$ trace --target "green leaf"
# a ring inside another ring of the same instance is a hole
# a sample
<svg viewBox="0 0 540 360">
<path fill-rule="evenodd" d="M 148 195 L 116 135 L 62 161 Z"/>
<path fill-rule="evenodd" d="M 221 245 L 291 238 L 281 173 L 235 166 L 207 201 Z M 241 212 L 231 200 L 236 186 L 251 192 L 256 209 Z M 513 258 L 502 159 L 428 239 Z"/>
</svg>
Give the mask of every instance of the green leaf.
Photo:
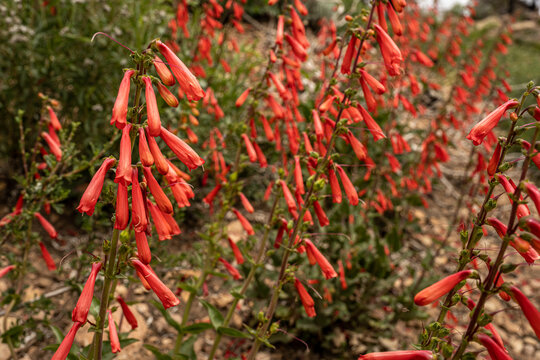
<svg viewBox="0 0 540 360">
<path fill-rule="evenodd" d="M 169 355 L 160 352 L 160 350 L 156 347 L 152 345 L 146 344 L 145 343 L 144 347 L 153 353 L 157 360 L 173 360 L 173 358 Z"/>
<path fill-rule="evenodd" d="M 192 336 L 182 343 L 179 353 L 182 355 L 184 355 L 186 359 L 192 360 L 196 360 L 196 355 L 193 347 L 195 342 L 197 338 L 196 336 Z"/>
<path fill-rule="evenodd" d="M 187 333 L 196 334 L 212 328 L 213 328 L 212 324 L 208 323 L 200 322 L 202 323 L 191 324 L 193 325 L 186 326 L 182 328 L 183 332 Z"/>
<path fill-rule="evenodd" d="M 50 327 L 51 328 L 56 339 L 59 343 L 63 340 L 64 336 L 61 330 L 57 327 L 51 324 Z"/>
<path fill-rule="evenodd" d="M 251 338 L 251 336 L 239 330 L 232 328 L 220 326 L 217 330 L 219 334 L 237 338 L 247 338 L 245 339 Z"/>
<path fill-rule="evenodd" d="M 207 309 L 211 323 L 213 327 L 213 328 L 217 330 L 223 323 L 224 317 L 223 319 L 223 315 L 219 312 L 219 310 L 205 300 L 200 300 L 201 304 Z"/>
<path fill-rule="evenodd" d="M 150 301 L 155 308 L 159 310 L 162 315 L 165 319 L 168 324 L 174 328 L 179 332 L 183 331 L 182 330 L 180 323 L 173 319 L 163 306 L 163 305 L 155 300 L 150 300 Z"/>
</svg>

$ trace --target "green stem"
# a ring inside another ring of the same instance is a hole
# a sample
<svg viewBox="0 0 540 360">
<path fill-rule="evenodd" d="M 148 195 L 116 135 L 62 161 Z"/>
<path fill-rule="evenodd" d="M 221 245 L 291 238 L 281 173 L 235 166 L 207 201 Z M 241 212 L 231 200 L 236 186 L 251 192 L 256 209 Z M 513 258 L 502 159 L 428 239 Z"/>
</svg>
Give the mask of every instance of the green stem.
<svg viewBox="0 0 540 360">
<path fill-rule="evenodd" d="M 103 333 L 106 311 L 107 309 L 113 283 L 114 277 L 115 263 L 117 251 L 119 236 L 120 233 L 118 229 L 114 229 L 111 240 L 109 252 L 107 256 L 108 260 L 107 267 L 106 267 L 104 283 L 101 296 L 99 313 L 96 326 L 96 330 L 94 336 L 90 354 L 89 355 L 88 360 L 92 360 L 94 359 L 101 360 L 102 356 Z"/>
</svg>

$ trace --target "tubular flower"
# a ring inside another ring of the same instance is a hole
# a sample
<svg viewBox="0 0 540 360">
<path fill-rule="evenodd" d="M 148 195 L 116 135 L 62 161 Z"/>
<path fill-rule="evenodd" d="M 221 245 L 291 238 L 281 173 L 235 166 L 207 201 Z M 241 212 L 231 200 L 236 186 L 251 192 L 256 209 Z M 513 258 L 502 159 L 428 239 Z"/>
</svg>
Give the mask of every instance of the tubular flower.
<svg viewBox="0 0 540 360">
<path fill-rule="evenodd" d="M 318 219 L 320 226 L 323 227 L 329 225 L 329 220 L 326 215 L 324 211 L 318 201 L 313 201 L 313 206 L 315 210 L 315 213 Z"/>
<path fill-rule="evenodd" d="M 116 353 L 121 351 L 120 341 L 119 340 L 117 331 L 116 326 L 113 319 L 111 310 L 107 310 L 108 315 L 109 331 L 109 338 L 111 346 L 111 351 L 112 353 Z"/>
<path fill-rule="evenodd" d="M 108 170 L 115 165 L 116 161 L 114 158 L 106 158 L 98 170 L 93 177 L 90 183 L 87 187 L 81 199 L 77 210 L 82 213 L 85 213 L 90 216 L 93 214 L 96 204 L 102 190 L 104 179 Z"/>
<path fill-rule="evenodd" d="M 300 194 L 304 194 L 305 192 L 304 183 L 302 173 L 301 165 L 299 156 L 295 156 L 294 159 L 295 162 L 294 175 L 296 186 L 296 192 Z"/>
<path fill-rule="evenodd" d="M 482 344 L 487 349 L 490 356 L 493 360 L 513 360 L 500 345 L 487 335 L 482 333 L 478 334 L 478 338 Z"/>
<path fill-rule="evenodd" d="M 0 279 L 8 273 L 15 268 L 15 265 L 10 265 L 5 267 L 1 269 L 0 270 Z"/>
<path fill-rule="evenodd" d="M 122 309 L 124 315 L 126 319 L 130 325 L 132 329 L 133 330 L 137 328 L 138 327 L 138 323 L 133 313 L 124 300 L 121 296 L 117 296 L 116 299 L 119 303 Z"/>
<path fill-rule="evenodd" d="M 166 159 L 163 155 L 154 137 L 150 136 L 148 138 L 149 149 L 155 163 L 156 168 L 160 174 L 164 175 L 168 173 L 169 169 L 169 167 L 168 163 Z"/>
<path fill-rule="evenodd" d="M 364 79 L 369 86 L 379 95 L 383 94 L 386 90 L 385 86 L 363 69 L 360 69 L 360 74 L 362 75 L 362 79 Z"/>
<path fill-rule="evenodd" d="M 147 76 L 143 76 L 142 79 L 145 84 L 145 95 L 147 111 L 148 128 L 148 132 L 150 136 L 155 137 L 160 135 L 161 128 L 161 124 L 159 112 L 155 95 L 152 84 L 152 80 Z"/>
<path fill-rule="evenodd" d="M 328 167 L 328 176 L 331 188 L 333 202 L 336 203 L 341 203 L 342 199 L 342 195 L 340 186 L 336 175 L 332 167 Z"/>
<path fill-rule="evenodd" d="M 502 186 L 503 186 L 509 197 L 509 198 L 515 193 L 516 187 L 512 180 L 507 180 L 509 179 L 505 176 L 501 174 L 500 173 L 497 177 L 497 178 Z M 527 206 L 528 205 L 523 204 L 519 204 L 517 208 L 517 214 L 518 218 L 519 218 L 530 215 L 530 211 Z M 510 199 L 510 202 L 513 203 L 513 199 Z"/>
<path fill-rule="evenodd" d="M 520 307 L 523 313 L 529 322 L 536 335 L 539 340 L 540 338 L 540 313 L 525 295 L 516 287 L 512 286 L 510 290 L 514 298 Z"/>
<path fill-rule="evenodd" d="M 46 264 L 48 269 L 52 271 L 56 269 L 56 267 L 55 263 L 50 254 L 43 243 L 39 241 L 39 245 L 41 250 L 42 256 Z"/>
<path fill-rule="evenodd" d="M 40 213 L 36 212 L 35 211 L 34 215 L 38 220 L 43 228 L 48 234 L 52 239 L 56 239 L 58 237 L 58 233 L 50 222 L 47 221 Z"/>
<path fill-rule="evenodd" d="M 224 259 L 220 257 L 218 260 L 223 264 L 229 273 L 235 280 L 239 280 L 243 278 L 242 277 L 241 275 L 235 267 L 234 267 L 228 262 Z"/>
<path fill-rule="evenodd" d="M 159 241 L 168 240 L 172 238 L 173 229 L 171 227 L 164 217 L 164 213 L 162 213 L 158 206 L 153 204 L 148 198 L 147 200 L 147 206 L 150 212 L 155 227 L 158 234 Z"/>
<path fill-rule="evenodd" d="M 138 173 L 137 168 L 132 168 L 132 187 L 131 191 L 132 195 L 132 223 L 134 228 L 136 232 L 143 232 L 147 230 L 148 221 L 146 213 L 145 204 L 141 189 L 139 184 L 138 177 Z"/>
<path fill-rule="evenodd" d="M 139 156 L 140 160 L 144 167 L 145 166 L 150 166 L 154 164 L 154 159 L 152 154 L 149 148 L 148 141 L 147 143 L 145 132 L 143 128 L 139 128 L 138 130 L 139 138 Z"/>
<path fill-rule="evenodd" d="M 47 132 L 42 132 L 41 135 L 47 143 L 49 147 L 51 152 L 55 157 L 58 162 L 62 159 L 62 151 L 60 148 L 60 144 L 55 141 Z"/>
<path fill-rule="evenodd" d="M 247 134 L 241 134 L 242 138 L 244 141 L 246 149 L 250 162 L 256 162 L 257 160 L 257 154 L 254 148 L 252 143 L 248 137 Z"/>
<path fill-rule="evenodd" d="M 254 208 L 253 207 L 247 198 L 244 194 L 240 192 L 239 195 L 242 204 L 244 208 L 247 212 L 252 213 L 254 212 Z"/>
<path fill-rule="evenodd" d="M 234 254 L 236 260 L 238 264 L 242 264 L 244 263 L 244 259 L 242 254 L 240 250 L 234 241 L 229 238 L 228 237 L 228 241 L 231 248 Z"/>
<path fill-rule="evenodd" d="M 340 175 L 341 181 L 346 194 L 349 201 L 351 205 L 355 206 L 358 205 L 359 201 L 358 194 L 349 178 L 341 166 L 337 165 L 337 169 Z"/>
<path fill-rule="evenodd" d="M 47 106 L 48 114 L 49 112 L 50 123 L 55 131 L 56 129 L 57 131 L 62 129 L 62 127 L 56 115 L 53 110 L 50 106 Z"/>
<path fill-rule="evenodd" d="M 309 239 L 305 239 L 304 242 L 306 245 L 308 256 L 312 256 L 314 258 L 321 269 L 326 279 L 330 279 L 338 276 L 330 263 L 328 261 Z"/>
<path fill-rule="evenodd" d="M 92 300 L 94 291 L 94 287 L 97 275 L 103 263 L 97 262 L 92 264 L 91 272 L 87 280 L 79 298 L 75 307 L 72 313 L 72 322 L 79 322 L 83 324 L 86 322 L 88 314 Z"/>
<path fill-rule="evenodd" d="M 144 177 L 157 205 L 161 211 L 169 214 L 173 213 L 173 209 L 172 205 L 170 201 L 157 181 L 154 177 L 151 171 L 151 167 L 143 167 Z"/>
<path fill-rule="evenodd" d="M 254 235 L 255 233 L 250 223 L 238 210 L 233 208 L 232 210 L 241 224 L 244 229 L 248 234 L 249 235 Z"/>
<path fill-rule="evenodd" d="M 366 110 L 360 105 L 358 105 L 358 109 L 360 112 L 368 129 L 372 135 L 374 139 L 374 141 L 377 141 L 386 137 L 380 127 Z"/>
<path fill-rule="evenodd" d="M 445 294 L 452 290 L 457 284 L 466 279 L 473 273 L 473 270 L 464 270 L 451 275 L 450 275 L 428 287 L 419 292 L 414 298 L 415 304 L 419 306 L 424 306 L 429 304 L 435 301 Z"/>
<path fill-rule="evenodd" d="M 75 322 L 72 326 L 67 335 L 65 336 L 60 345 L 51 359 L 52 360 L 65 360 L 70 352 L 76 334 L 79 329 L 83 324 L 79 322 Z"/>
<path fill-rule="evenodd" d="M 540 192 L 533 183 L 527 183 L 526 185 L 526 189 L 527 193 L 529 196 L 533 201 L 538 212 L 540 213 Z"/>
<path fill-rule="evenodd" d="M 480 145 L 485 137 L 499 122 L 502 117 L 506 111 L 510 108 L 516 107 L 520 103 L 515 100 L 510 100 L 501 105 L 488 115 L 482 120 L 473 127 L 467 136 L 467 139 L 471 140 L 475 146 Z"/>
<path fill-rule="evenodd" d="M 130 80 L 133 75 L 135 71 L 133 70 L 129 70 L 124 73 L 124 75 L 120 85 L 118 93 L 113 109 L 112 117 L 110 123 L 112 125 L 114 124 L 118 129 L 122 129 L 126 124 L 126 118 L 127 114 L 129 97 L 130 87 Z"/>
<path fill-rule="evenodd" d="M 278 249 L 280 246 L 282 242 L 284 233 L 287 229 L 288 224 L 286 220 L 282 218 L 281 221 L 281 226 L 280 226 L 276 235 L 276 238 L 274 242 L 274 248 Z"/>
<path fill-rule="evenodd" d="M 151 252 L 148 243 L 146 235 L 147 234 L 143 231 L 135 231 L 135 237 L 138 256 L 138 257 L 144 264 L 148 265 L 151 261 Z"/>
<path fill-rule="evenodd" d="M 403 60 L 402 54 L 397 46 L 390 36 L 386 33 L 382 27 L 377 24 L 373 24 L 376 30 L 376 39 L 379 45 L 384 62 L 386 68 L 390 76 L 399 76 L 401 69 L 401 63 Z"/>
<path fill-rule="evenodd" d="M 131 183 L 131 140 L 130 136 L 131 124 L 127 124 L 122 130 L 122 135 L 120 145 L 120 153 L 119 160 L 117 165 L 116 174 L 114 181 L 116 183 L 122 182 L 126 186 Z"/>
<path fill-rule="evenodd" d="M 293 196 L 286 183 L 282 180 L 280 180 L 280 182 L 285 200 L 289 211 L 294 218 L 298 218 L 297 206 Z"/>
<path fill-rule="evenodd" d="M 115 223 L 114 228 L 116 229 L 123 230 L 127 227 L 129 220 L 129 210 L 128 193 L 127 186 L 119 182 L 117 191 Z"/>
<path fill-rule="evenodd" d="M 352 35 L 346 50 L 345 56 L 344 54 L 342 65 L 340 70 L 342 74 L 350 74 L 351 72 L 351 65 L 353 61 L 353 58 L 356 52 L 356 45 L 358 40 L 356 36 Z"/>
<path fill-rule="evenodd" d="M 294 284 L 304 308 L 308 317 L 312 317 L 316 316 L 315 306 L 314 302 L 312 298 L 302 284 L 296 277 L 295 279 L 295 283 Z"/>
<path fill-rule="evenodd" d="M 399 351 L 379 352 L 362 355 L 357 360 L 429 360 L 433 359 L 433 355 L 431 351 L 423 350 L 405 350 L 403 351 Z"/>
<path fill-rule="evenodd" d="M 500 160 L 501 152 L 501 146 L 499 142 L 497 142 L 497 144 L 493 154 L 488 164 L 487 168 L 487 172 L 490 177 L 491 177 L 497 172 L 499 160 Z"/>
<path fill-rule="evenodd" d="M 132 259 L 131 262 L 137 271 L 147 282 L 150 287 L 158 297 L 166 309 L 170 307 L 178 305 L 180 301 L 173 293 L 157 276 L 147 265 L 143 264 L 140 260 Z"/>
<path fill-rule="evenodd" d="M 178 99 L 168 90 L 168 88 L 160 83 L 157 84 L 159 94 L 162 98 L 167 104 L 168 105 L 172 107 L 176 107 L 180 104 L 179 103 Z"/>
<path fill-rule="evenodd" d="M 238 98 L 236 101 L 235 106 L 237 107 L 241 107 L 244 103 L 249 95 L 251 88 L 247 88 Z"/>
<path fill-rule="evenodd" d="M 175 84 L 175 80 L 172 74 L 169 70 L 166 64 L 157 56 L 155 56 L 154 59 L 153 64 L 155 68 L 158 75 L 163 83 L 164 84 L 168 86 L 171 86 Z"/>
<path fill-rule="evenodd" d="M 205 162 L 196 152 L 183 141 L 173 134 L 167 130 L 162 126 L 160 136 L 171 150 L 172 150 L 182 163 L 183 163 L 190 169 L 194 169 L 201 165 Z"/>
<path fill-rule="evenodd" d="M 179 85 L 189 101 L 196 101 L 204 97 L 205 93 L 195 77 L 182 61 L 175 55 L 173 51 L 160 41 L 157 41 L 156 44 L 159 51 L 165 58 L 178 82 Z"/>
</svg>

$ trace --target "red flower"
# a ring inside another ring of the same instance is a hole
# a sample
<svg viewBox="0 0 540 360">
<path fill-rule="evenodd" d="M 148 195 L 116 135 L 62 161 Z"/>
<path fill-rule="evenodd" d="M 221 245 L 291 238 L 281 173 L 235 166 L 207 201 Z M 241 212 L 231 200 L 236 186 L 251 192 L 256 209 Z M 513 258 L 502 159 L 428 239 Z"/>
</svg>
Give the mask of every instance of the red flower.
<svg viewBox="0 0 540 360">
<path fill-rule="evenodd" d="M 135 231 L 135 237 L 138 256 L 138 257 L 144 264 L 148 265 L 151 261 L 151 252 L 148 243 L 146 235 L 147 234 L 143 231 Z"/>
<path fill-rule="evenodd" d="M 36 212 L 35 211 L 34 215 L 39 221 L 44 230 L 45 230 L 52 239 L 56 239 L 58 235 L 58 233 L 50 222 L 47 221 L 40 213 Z"/>
<path fill-rule="evenodd" d="M 10 265 L 5 267 L 1 269 L 0 270 L 0 279 L 8 273 L 15 268 L 15 265 Z"/>
<path fill-rule="evenodd" d="M 310 240 L 306 239 L 304 241 L 308 255 L 309 256 L 315 259 L 317 263 L 321 269 L 326 279 L 330 279 L 338 276 L 330 263 L 328 261 L 320 252 Z"/>
<path fill-rule="evenodd" d="M 379 45 L 384 62 L 386 68 L 390 76 L 396 76 L 400 75 L 401 69 L 401 63 L 403 59 L 402 55 L 399 49 L 392 39 L 384 30 L 384 29 L 377 24 L 373 24 L 376 30 L 376 39 Z"/>
<path fill-rule="evenodd" d="M 526 186 L 526 190 L 529 196 L 533 201 L 538 212 L 540 212 L 540 192 L 533 183 L 528 183 L 524 186 Z"/>
<path fill-rule="evenodd" d="M 111 349 L 112 353 L 116 353 L 121 351 L 120 341 L 119 340 L 117 332 L 116 326 L 112 317 L 112 315 L 111 310 L 107 310 L 108 315 L 109 331 L 109 338 L 111 346 Z"/>
<path fill-rule="evenodd" d="M 98 170 L 93 177 L 90 183 L 87 187 L 83 195 L 77 208 L 78 212 L 85 213 L 90 216 L 93 214 L 96 204 L 102 190 L 104 179 L 108 170 L 117 162 L 114 158 L 106 158 Z"/>
<path fill-rule="evenodd" d="M 145 95 L 147 112 L 148 128 L 148 132 L 150 136 L 155 137 L 160 135 L 161 128 L 161 124 L 159 110 L 157 104 L 155 95 L 152 84 L 152 80 L 147 76 L 143 76 L 142 79 L 145 84 Z"/>
<path fill-rule="evenodd" d="M 387 4 L 387 12 L 394 34 L 398 36 L 401 36 L 403 32 L 402 26 L 399 20 L 399 18 L 393 8 L 389 1 Z"/>
<path fill-rule="evenodd" d="M 60 345 L 51 359 L 52 360 L 65 360 L 70 352 L 76 334 L 79 329 L 83 324 L 79 322 L 75 322 L 72 326 L 67 335 L 65 336 Z"/>
<path fill-rule="evenodd" d="M 247 212 L 252 213 L 254 212 L 254 208 L 253 207 L 247 198 L 244 194 L 240 192 L 239 195 L 241 202 L 244 208 Z"/>
<path fill-rule="evenodd" d="M 291 214 L 295 219 L 298 218 L 297 206 L 293 196 L 284 180 L 280 180 L 280 182 L 284 196 L 288 209 Z"/>
<path fill-rule="evenodd" d="M 340 175 L 341 181 L 346 194 L 349 201 L 351 205 L 355 206 L 358 205 L 359 201 L 358 194 L 354 186 L 345 172 L 340 165 L 336 165 L 336 167 Z"/>
<path fill-rule="evenodd" d="M 172 74 L 169 70 L 166 64 L 157 56 L 155 56 L 154 59 L 153 64 L 155 68 L 158 75 L 164 84 L 168 86 L 171 86 L 175 84 L 175 80 Z"/>
<path fill-rule="evenodd" d="M 122 182 L 125 186 L 131 184 L 131 177 L 132 173 L 131 168 L 131 140 L 130 136 L 131 124 L 126 124 L 122 130 L 122 135 L 120 145 L 120 153 L 119 160 L 117 165 L 116 174 L 114 181 L 116 183 Z"/>
<path fill-rule="evenodd" d="M 493 360 L 513 360 L 500 345 L 487 335 L 485 334 L 481 333 L 478 334 L 478 338 L 482 344 L 486 347 L 490 356 Z"/>
<path fill-rule="evenodd" d="M 129 221 L 129 212 L 128 191 L 126 186 L 122 183 L 118 183 L 117 195 L 116 202 L 116 211 L 115 222 L 114 229 L 124 230 L 127 226 Z"/>
<path fill-rule="evenodd" d="M 204 97 L 205 94 L 200 85 L 195 77 L 182 61 L 175 55 L 173 51 L 160 41 L 156 42 L 159 51 L 165 58 L 178 82 L 179 86 L 186 95 L 189 101 L 194 100 L 196 101 Z"/>
<path fill-rule="evenodd" d="M 250 162 L 256 162 L 257 160 L 257 154 L 250 140 L 246 134 L 242 134 L 241 137 L 243 138 L 245 145 L 246 149 Z"/>
<path fill-rule="evenodd" d="M 93 296 L 96 277 L 103 263 L 97 262 L 92 264 L 91 272 L 87 280 L 83 289 L 76 305 L 72 313 L 72 322 L 79 322 L 83 324 L 87 321 L 87 316 L 89 311 Z"/>
<path fill-rule="evenodd" d="M 329 220 L 326 215 L 324 211 L 318 201 L 313 201 L 313 206 L 320 225 L 322 227 L 329 225 Z"/>
<path fill-rule="evenodd" d="M 158 206 L 154 205 L 148 198 L 147 201 L 147 206 L 149 210 L 158 235 L 159 241 L 168 240 L 172 238 L 173 229 L 171 227 L 164 217 L 164 213 L 162 213 Z"/>
<path fill-rule="evenodd" d="M 130 80 L 134 73 L 134 70 L 129 70 L 125 72 L 119 88 L 118 94 L 113 108 L 113 112 L 112 117 L 110 123 L 112 125 L 114 124 L 118 129 L 122 129 L 126 124 L 126 118 L 127 114 L 129 97 L 130 87 Z"/>
<path fill-rule="evenodd" d="M 218 260 L 223 264 L 229 273 L 235 280 L 239 280 L 243 278 L 242 277 L 240 273 L 239 273 L 237 269 L 224 259 L 220 257 Z"/>
<path fill-rule="evenodd" d="M 308 317 L 312 317 L 316 316 L 316 313 L 314 305 L 315 305 L 313 300 L 309 294 L 300 281 L 296 278 L 295 279 L 295 286 L 305 310 Z"/>
<path fill-rule="evenodd" d="M 249 95 L 251 88 L 247 88 L 238 98 L 236 101 L 235 106 L 237 107 L 241 107 L 244 103 Z"/>
<path fill-rule="evenodd" d="M 490 177 L 491 177 L 497 172 L 499 160 L 500 160 L 501 152 L 501 146 L 499 142 L 497 142 L 497 144 L 493 154 L 488 164 L 487 168 L 487 172 Z"/>
<path fill-rule="evenodd" d="M 283 236 L 286 230 L 287 230 L 288 224 L 286 220 L 282 218 L 281 219 L 281 225 L 279 229 L 278 230 L 275 241 L 274 242 L 274 248 L 278 249 L 280 246 L 282 242 Z"/>
<path fill-rule="evenodd" d="M 509 197 L 515 193 L 516 187 L 512 180 L 507 180 L 509 179 L 505 176 L 501 174 L 500 173 L 497 177 L 498 181 L 503 186 Z M 519 204 L 517 208 L 517 214 L 518 218 L 519 218 L 530 215 L 530 211 L 527 206 L 528 205 L 523 204 Z M 513 203 L 513 199 L 510 199 L 510 202 Z"/>
<path fill-rule="evenodd" d="M 173 209 L 172 205 L 170 201 L 157 181 L 154 177 L 151 171 L 151 167 L 143 167 L 144 177 L 157 205 L 161 211 L 169 214 L 173 213 Z"/>
<path fill-rule="evenodd" d="M 335 203 L 341 203 L 342 199 L 342 195 L 340 186 L 336 175 L 332 167 L 330 167 L 332 166 L 328 167 L 328 176 L 331 188 L 332 196 L 334 204 Z"/>
<path fill-rule="evenodd" d="M 117 301 L 119 302 L 122 309 L 124 315 L 126 319 L 130 325 L 132 329 L 133 330 L 137 328 L 138 327 L 138 323 L 134 315 L 124 300 L 121 296 L 117 296 Z"/>
<path fill-rule="evenodd" d="M 386 90 L 385 86 L 363 69 L 360 69 L 360 74 L 362 75 L 361 79 L 363 79 L 378 95 L 383 94 Z"/>
<path fill-rule="evenodd" d="M 178 100 L 165 86 L 160 83 L 157 84 L 159 94 L 162 98 L 167 104 L 168 105 L 172 107 L 176 107 L 180 104 Z"/>
<path fill-rule="evenodd" d="M 150 166 L 154 164 L 154 159 L 146 139 L 145 132 L 143 128 L 139 128 L 138 130 L 139 138 L 139 157 L 143 166 Z"/>
<path fill-rule="evenodd" d="M 529 322 L 535 333 L 538 339 L 540 339 L 540 313 L 525 295 L 516 287 L 512 286 L 510 289 L 514 298 L 520 307 L 523 313 Z"/>
<path fill-rule="evenodd" d="M 236 260 L 238 264 L 242 264 L 244 263 L 244 259 L 242 254 L 240 250 L 234 241 L 229 238 L 228 237 L 228 241 L 231 248 L 234 254 Z"/>
<path fill-rule="evenodd" d="M 341 286 L 343 290 L 345 290 L 347 289 L 347 285 L 346 281 L 344 268 L 343 265 L 341 258 L 338 262 L 339 274 Z"/>
<path fill-rule="evenodd" d="M 173 134 L 167 130 L 162 126 L 160 136 L 171 150 L 172 150 L 182 163 L 183 163 L 190 169 L 194 169 L 201 165 L 205 162 L 196 152 L 183 141 Z"/>
<path fill-rule="evenodd" d="M 353 61 L 353 58 L 356 52 L 356 45 L 358 40 L 356 36 L 352 35 L 347 47 L 345 55 L 344 54 L 342 65 L 340 70 L 342 74 L 350 74 L 351 72 L 351 65 Z"/>
<path fill-rule="evenodd" d="M 134 259 L 131 262 L 137 271 L 147 282 L 150 287 L 158 297 L 166 309 L 170 307 L 178 305 L 180 301 L 166 285 L 151 271 L 150 267 L 144 264 L 140 260 Z"/>
<path fill-rule="evenodd" d="M 42 256 L 49 270 L 54 271 L 52 270 L 56 270 L 56 266 L 55 263 L 50 254 L 43 243 L 39 241 L 39 245 L 42 253 Z"/>
<path fill-rule="evenodd" d="M 501 105 L 488 115 L 482 120 L 473 127 L 467 136 L 467 139 L 471 140 L 475 146 L 480 145 L 485 137 L 499 122 L 502 117 L 506 111 L 510 108 L 516 107 L 520 103 L 515 100 L 510 100 Z"/>
<path fill-rule="evenodd" d="M 247 235 L 254 235 L 255 233 L 250 223 L 238 210 L 233 208 L 232 210 L 240 222 L 245 231 L 249 234 Z"/>
<path fill-rule="evenodd" d="M 435 301 L 445 294 L 451 291 L 457 284 L 466 279 L 473 273 L 473 270 L 464 270 L 457 273 L 450 275 L 428 287 L 419 292 L 414 298 L 415 304 L 419 306 L 424 306 L 429 304 Z"/>
<path fill-rule="evenodd" d="M 62 151 L 60 148 L 60 144 L 55 141 L 47 132 L 42 132 L 41 135 L 47 143 L 49 147 L 51 152 L 55 157 L 57 161 L 60 161 L 62 157 Z"/>
<path fill-rule="evenodd" d="M 362 355 L 357 360 L 429 360 L 433 359 L 433 355 L 431 351 L 423 350 L 405 350 L 403 351 L 397 351 L 379 352 Z"/>
<path fill-rule="evenodd" d="M 61 130 L 62 128 L 61 124 L 58 119 L 52 108 L 49 106 L 47 106 L 48 114 L 49 112 L 50 123 L 52 126 L 54 130 Z"/>
<path fill-rule="evenodd" d="M 142 193 L 139 183 L 138 178 L 138 173 L 137 168 L 132 168 L 132 191 L 131 189 L 132 196 L 132 224 L 136 232 L 142 232 L 146 231 L 148 223 L 145 206 L 145 204 Z"/>
<path fill-rule="evenodd" d="M 160 174 L 164 175 L 168 173 L 169 169 L 169 165 L 166 158 L 163 155 L 154 137 L 148 136 L 148 142 L 150 151 L 155 163 L 156 168 Z"/>
<path fill-rule="evenodd" d="M 366 110 L 360 105 L 358 105 L 358 109 L 360 112 L 368 129 L 372 135 L 374 139 L 374 141 L 377 141 L 386 137 L 380 127 Z"/>
<path fill-rule="evenodd" d="M 304 183 L 302 173 L 301 165 L 299 156 L 295 156 L 294 159 L 295 162 L 294 175 L 296 186 L 296 192 L 300 194 L 304 194 L 305 192 Z"/>
</svg>

